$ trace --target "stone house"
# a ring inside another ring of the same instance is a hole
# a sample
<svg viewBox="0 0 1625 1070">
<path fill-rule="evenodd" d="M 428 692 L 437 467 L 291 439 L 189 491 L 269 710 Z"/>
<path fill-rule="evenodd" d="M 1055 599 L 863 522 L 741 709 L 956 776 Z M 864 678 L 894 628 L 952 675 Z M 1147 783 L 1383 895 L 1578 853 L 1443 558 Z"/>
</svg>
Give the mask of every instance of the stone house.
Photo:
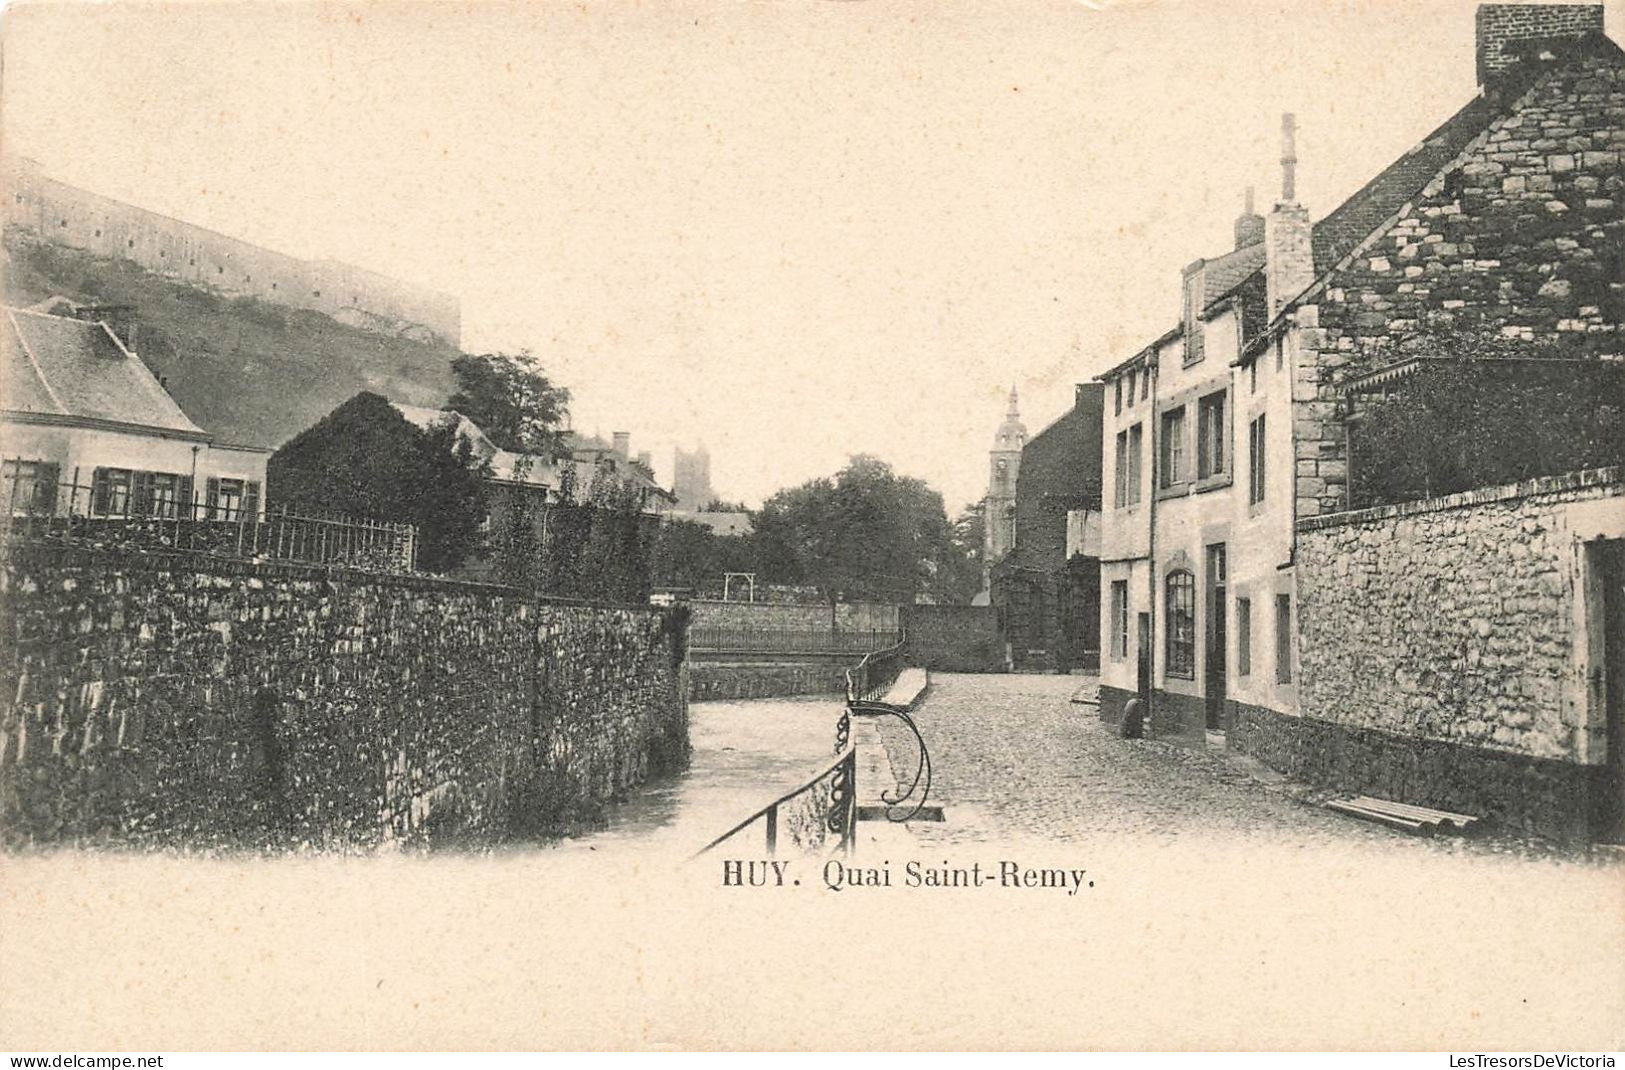
<svg viewBox="0 0 1625 1070">
<path fill-rule="evenodd" d="M 1102 718 L 1115 721 L 1135 695 L 1148 705 L 1152 732 L 1248 751 L 1298 775 L 1404 801 L 1493 814 L 1531 830 L 1566 837 L 1596 834 L 1595 799 L 1619 790 L 1618 668 L 1603 626 L 1617 599 L 1611 540 L 1625 536 L 1617 472 L 1559 476 L 1412 505 L 1351 512 L 1349 438 L 1360 390 L 1404 380 L 1437 338 L 1493 337 L 1513 346 L 1559 346 L 1579 362 L 1618 358 L 1625 310 L 1625 54 L 1604 35 L 1601 5 L 1490 5 L 1477 11 L 1478 93 L 1428 137 L 1316 223 L 1296 198 L 1292 119 L 1283 124 L 1283 195 L 1267 214 L 1243 213 L 1231 251 L 1185 268 L 1178 325 L 1103 375 L 1108 407 L 1102 441 L 1113 487 L 1102 533 Z M 1548 630 L 1555 646 L 1529 646 L 1532 627 Z M 1519 551 L 1507 545 L 1510 529 L 1530 536 Z M 1464 547 L 1490 555 L 1467 569 Z M 1527 585 L 1512 562 L 1534 570 Z"/>
<path fill-rule="evenodd" d="M 78 307 L 58 298 L 33 309 L 5 308 L 0 328 L 0 490 L 8 515 L 241 519 L 263 516 L 265 473 L 270 450 L 221 442 L 195 424 L 181 409 L 140 357 L 128 347 L 130 309 Z"/>
<path fill-rule="evenodd" d="M 1008 552 L 991 564 L 991 603 L 999 609 L 1013 665 L 1016 669 L 1066 672 L 1097 667 L 1100 656 L 1098 522 L 1101 507 L 1100 454 L 1103 389 L 1099 383 L 1078 384 L 1072 409 L 1024 442 L 1014 469 L 1017 474 L 1009 515 L 1013 540 Z M 1000 451 L 995 448 L 995 478 Z"/>
</svg>

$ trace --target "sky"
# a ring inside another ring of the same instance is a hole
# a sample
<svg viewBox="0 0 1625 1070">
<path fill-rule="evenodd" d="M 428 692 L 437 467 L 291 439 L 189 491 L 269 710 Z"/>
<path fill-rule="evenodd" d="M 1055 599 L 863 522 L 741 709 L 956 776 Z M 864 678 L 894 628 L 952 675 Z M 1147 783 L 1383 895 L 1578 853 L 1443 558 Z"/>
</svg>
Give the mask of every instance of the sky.
<svg viewBox="0 0 1625 1070">
<path fill-rule="evenodd" d="M 298 256 L 330 256 L 460 296 L 465 350 L 529 351 L 574 394 L 572 421 L 582 431 L 626 430 L 669 477 L 672 447 L 708 444 L 717 491 L 754 505 L 774 490 L 836 471 L 852 453 L 872 453 L 943 491 L 950 514 L 985 492 L 988 449 L 1014 383 L 1030 432 L 1063 413 L 1074 389 L 1177 322 L 1179 268 L 1232 247 L 1231 228 L 1249 184 L 1265 211 L 1278 194 L 1280 113 L 1297 114 L 1300 199 L 1318 219 L 1475 95 L 1473 4 L 1459 0 L 980 1 L 937 5 L 910 0 L 738 0 L 726 3 L 19 3 L 4 11 L 0 150 L 31 157 L 56 178 Z M 1607 29 L 1618 40 L 1625 0 L 1609 0 Z"/>
</svg>

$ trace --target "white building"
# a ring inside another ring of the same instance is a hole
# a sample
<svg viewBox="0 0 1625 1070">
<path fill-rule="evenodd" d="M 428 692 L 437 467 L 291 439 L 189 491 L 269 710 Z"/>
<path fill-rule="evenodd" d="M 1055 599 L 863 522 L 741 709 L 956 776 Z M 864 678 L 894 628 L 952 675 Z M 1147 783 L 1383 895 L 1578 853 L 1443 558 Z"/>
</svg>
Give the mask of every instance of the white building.
<svg viewBox="0 0 1625 1070">
<path fill-rule="evenodd" d="M 36 309 L 4 309 L 0 332 L 0 491 L 10 514 L 242 518 L 263 515 L 265 471 L 270 450 L 220 442 L 188 418 L 140 358 L 128 349 L 108 321 L 124 310 L 76 308 L 57 298 Z"/>
</svg>

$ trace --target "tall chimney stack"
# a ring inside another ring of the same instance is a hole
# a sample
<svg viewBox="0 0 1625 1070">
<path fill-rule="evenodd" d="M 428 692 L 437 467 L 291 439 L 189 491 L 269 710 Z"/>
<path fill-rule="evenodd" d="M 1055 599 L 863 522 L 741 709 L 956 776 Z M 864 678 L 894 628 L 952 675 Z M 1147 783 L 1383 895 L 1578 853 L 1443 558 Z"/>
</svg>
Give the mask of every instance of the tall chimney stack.
<svg viewBox="0 0 1625 1070">
<path fill-rule="evenodd" d="M 1476 13 L 1476 61 L 1478 82 L 1481 87 L 1491 87 L 1500 74 L 1515 63 L 1534 42 L 1570 40 L 1604 32 L 1604 6 L 1600 4 L 1481 4 Z"/>
<path fill-rule="evenodd" d="M 1296 125 L 1293 113 L 1284 113 L 1282 117 L 1282 204 L 1291 205 L 1296 203 L 1296 171 L 1297 161 L 1295 139 Z"/>
<path fill-rule="evenodd" d="M 629 460 L 630 438 L 629 432 L 617 431 L 612 434 L 613 444 L 613 451 L 617 458 L 623 460 Z"/>
<path fill-rule="evenodd" d="M 1294 116 L 1288 112 L 1282 116 L 1282 199 L 1265 220 L 1265 274 L 1269 316 L 1273 318 L 1291 300 L 1303 291 L 1314 280 L 1314 264 L 1311 225 L 1307 210 L 1297 202 L 1296 175 L 1296 125 Z"/>
</svg>

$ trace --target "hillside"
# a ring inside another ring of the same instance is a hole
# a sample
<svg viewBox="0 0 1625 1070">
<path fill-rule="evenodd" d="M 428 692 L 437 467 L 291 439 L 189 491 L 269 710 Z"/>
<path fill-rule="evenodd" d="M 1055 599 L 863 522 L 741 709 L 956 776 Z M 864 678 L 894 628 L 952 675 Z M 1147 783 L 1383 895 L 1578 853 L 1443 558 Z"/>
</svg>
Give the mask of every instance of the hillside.
<svg viewBox="0 0 1625 1070">
<path fill-rule="evenodd" d="M 5 233 L 4 302 L 13 306 L 30 305 L 59 294 L 75 302 L 134 306 L 138 324 L 136 351 L 165 383 L 186 414 L 221 441 L 276 447 L 364 389 L 407 404 L 441 407 L 454 388 L 450 363 L 459 352 L 446 344 L 377 334 L 346 325 L 318 312 L 286 308 L 250 298 L 228 298 L 150 273 L 130 261 L 109 259 L 32 241 L 26 232 L 8 228 Z"/>
</svg>

